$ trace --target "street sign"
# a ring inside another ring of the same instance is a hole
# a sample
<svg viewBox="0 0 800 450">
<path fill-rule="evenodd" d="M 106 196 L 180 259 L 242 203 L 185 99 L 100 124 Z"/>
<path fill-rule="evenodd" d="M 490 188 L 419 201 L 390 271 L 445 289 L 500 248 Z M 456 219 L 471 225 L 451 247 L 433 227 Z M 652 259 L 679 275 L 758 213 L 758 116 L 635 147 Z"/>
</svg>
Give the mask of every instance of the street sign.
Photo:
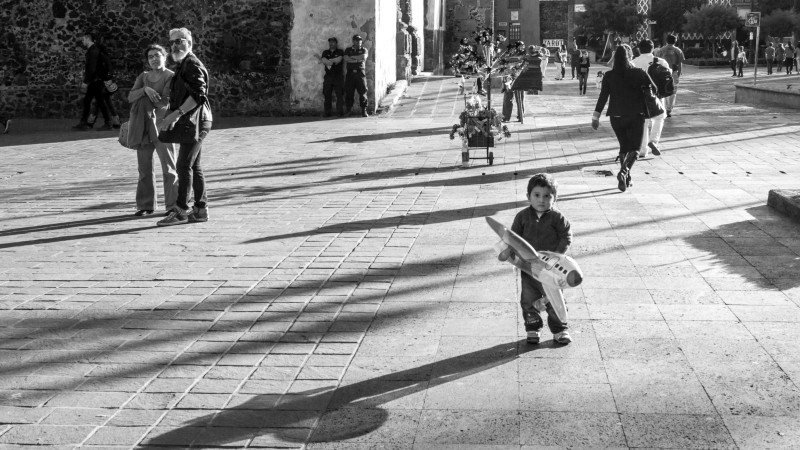
<svg viewBox="0 0 800 450">
<path fill-rule="evenodd" d="M 760 26 L 761 12 L 748 12 L 745 21 L 745 26 L 755 28 Z"/>
</svg>

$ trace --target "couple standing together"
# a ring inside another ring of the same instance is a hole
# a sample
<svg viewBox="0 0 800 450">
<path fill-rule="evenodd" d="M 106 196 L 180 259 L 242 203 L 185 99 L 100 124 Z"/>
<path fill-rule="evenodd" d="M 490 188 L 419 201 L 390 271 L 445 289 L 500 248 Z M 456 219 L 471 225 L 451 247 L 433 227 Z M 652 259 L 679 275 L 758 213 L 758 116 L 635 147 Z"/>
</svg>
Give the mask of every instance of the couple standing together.
<svg viewBox="0 0 800 450">
<path fill-rule="evenodd" d="M 144 72 L 138 76 L 127 98 L 132 105 L 128 134 L 128 145 L 136 150 L 139 176 L 136 195 L 137 211 L 134 215 L 141 216 L 152 214 L 157 207 L 153 151 L 157 154 L 161 163 L 166 207 L 166 217 L 157 222 L 157 226 L 165 226 L 208 221 L 207 196 L 204 176 L 201 164 L 202 143 L 210 130 L 213 120 L 208 98 L 209 74 L 202 62 L 192 53 L 193 39 L 190 31 L 186 28 L 170 29 L 169 38 L 171 50 L 169 54 L 178 65 L 174 72 L 166 68 L 167 51 L 161 45 L 151 44 L 144 52 L 151 70 Z M 194 205 L 189 210 L 188 197 L 194 190 Z M 179 146 L 176 156 L 174 143 Z"/>
</svg>

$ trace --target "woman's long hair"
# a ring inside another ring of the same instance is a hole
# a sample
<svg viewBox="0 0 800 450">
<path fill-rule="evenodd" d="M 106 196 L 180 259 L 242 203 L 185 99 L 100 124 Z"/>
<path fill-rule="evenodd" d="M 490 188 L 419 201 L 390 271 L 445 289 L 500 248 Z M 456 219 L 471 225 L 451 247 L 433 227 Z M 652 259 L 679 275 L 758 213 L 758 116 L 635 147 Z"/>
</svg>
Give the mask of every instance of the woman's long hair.
<svg viewBox="0 0 800 450">
<path fill-rule="evenodd" d="M 613 63 L 612 70 L 615 71 L 624 72 L 625 69 L 632 66 L 630 60 L 630 56 L 632 53 L 630 46 L 626 44 L 620 44 L 616 49 L 613 56 Z"/>
</svg>

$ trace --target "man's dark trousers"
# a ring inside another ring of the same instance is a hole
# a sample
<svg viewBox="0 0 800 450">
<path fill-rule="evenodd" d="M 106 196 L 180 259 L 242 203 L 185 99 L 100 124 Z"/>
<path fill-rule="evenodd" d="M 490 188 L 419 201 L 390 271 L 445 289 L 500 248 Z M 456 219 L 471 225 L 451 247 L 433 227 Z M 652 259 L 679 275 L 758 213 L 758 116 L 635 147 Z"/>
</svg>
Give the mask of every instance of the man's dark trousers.
<svg viewBox="0 0 800 450">
<path fill-rule="evenodd" d="M 348 112 L 351 111 L 354 104 L 354 100 L 353 96 L 355 91 L 357 91 L 359 95 L 359 104 L 362 110 L 366 109 L 368 103 L 367 90 L 367 83 L 365 71 L 352 69 L 354 70 L 348 70 L 345 82 L 345 96 L 346 108 Z"/>
<path fill-rule="evenodd" d="M 96 99 L 97 104 L 102 114 L 106 124 L 110 124 L 111 122 L 108 110 L 106 106 L 104 95 L 105 86 L 103 80 L 95 80 L 88 84 L 86 93 L 83 102 L 83 109 L 81 119 L 81 123 L 83 124 L 87 123 L 91 109 L 92 100 Z"/>
<path fill-rule="evenodd" d="M 332 97 L 335 92 L 336 104 L 337 112 L 340 116 L 344 114 L 343 96 L 344 84 L 344 80 L 341 74 L 338 76 L 325 74 L 323 82 L 324 108 L 325 114 L 327 116 L 331 115 L 332 103 Z M 352 92 L 351 94 L 351 101 L 352 99 Z"/>
</svg>

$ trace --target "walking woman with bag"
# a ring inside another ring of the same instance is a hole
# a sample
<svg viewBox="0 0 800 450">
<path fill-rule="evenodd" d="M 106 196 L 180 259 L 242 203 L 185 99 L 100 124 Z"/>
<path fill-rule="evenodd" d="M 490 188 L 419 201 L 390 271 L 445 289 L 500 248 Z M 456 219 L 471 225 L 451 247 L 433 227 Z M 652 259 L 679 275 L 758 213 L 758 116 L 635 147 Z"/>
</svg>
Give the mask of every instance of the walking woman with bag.
<svg viewBox="0 0 800 450">
<path fill-rule="evenodd" d="M 592 128 L 597 131 L 601 114 L 608 101 L 609 104 L 607 115 L 620 146 L 619 154 L 620 170 L 617 175 L 618 189 L 623 192 L 632 185 L 631 170 L 637 159 L 644 131 L 645 119 L 650 116 L 654 116 L 665 112 L 656 106 L 646 103 L 648 99 L 652 100 L 655 86 L 645 71 L 632 65 L 632 50 L 626 43 L 618 46 L 614 53 L 612 69 L 606 72 L 602 81 L 601 90 L 592 119 Z"/>
<path fill-rule="evenodd" d="M 166 116 L 169 102 L 169 86 L 174 73 L 165 67 L 167 52 L 161 45 L 152 44 L 144 52 L 151 70 L 139 74 L 128 96 L 128 101 L 132 105 L 128 128 L 128 145 L 136 149 L 139 175 L 136 193 L 137 212 L 135 216 L 151 215 L 157 207 L 155 169 L 153 163 L 153 155 L 154 149 L 161 163 L 165 207 L 168 214 L 175 206 L 178 190 L 175 149 L 173 144 L 161 142 L 158 138 L 157 123 Z"/>
</svg>

